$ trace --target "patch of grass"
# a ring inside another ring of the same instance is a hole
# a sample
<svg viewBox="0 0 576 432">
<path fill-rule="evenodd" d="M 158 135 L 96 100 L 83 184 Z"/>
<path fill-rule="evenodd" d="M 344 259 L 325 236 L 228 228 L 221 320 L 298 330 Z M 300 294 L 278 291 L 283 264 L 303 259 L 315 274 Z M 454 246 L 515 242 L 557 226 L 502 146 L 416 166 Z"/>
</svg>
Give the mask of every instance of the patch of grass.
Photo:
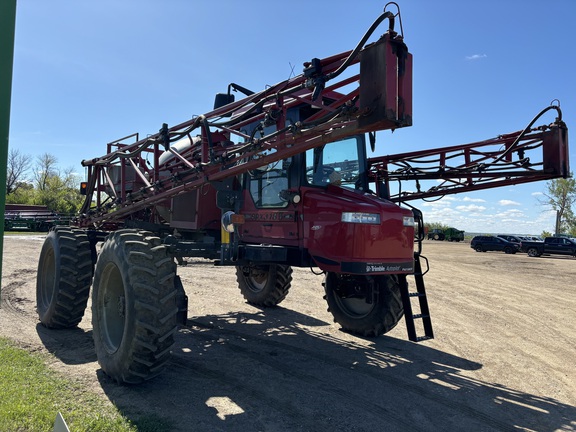
<svg viewBox="0 0 576 432">
<path fill-rule="evenodd" d="M 4 235 L 7 236 L 17 236 L 28 235 L 32 236 L 43 235 L 47 235 L 47 232 L 26 231 L 4 231 Z"/>
<path fill-rule="evenodd" d="M 27 352 L 6 339 L 0 338 L 0 432 L 27 431 L 52 431 L 57 412 L 61 412 L 70 429 L 75 432 L 90 431 L 99 432 L 112 431 L 117 432 L 146 430 L 149 419 L 144 420 L 143 428 L 123 416 L 115 407 L 108 404 L 94 393 L 83 389 L 79 384 L 72 382 L 46 366 L 44 356 Z M 157 423 L 163 423 L 160 418 Z"/>
</svg>

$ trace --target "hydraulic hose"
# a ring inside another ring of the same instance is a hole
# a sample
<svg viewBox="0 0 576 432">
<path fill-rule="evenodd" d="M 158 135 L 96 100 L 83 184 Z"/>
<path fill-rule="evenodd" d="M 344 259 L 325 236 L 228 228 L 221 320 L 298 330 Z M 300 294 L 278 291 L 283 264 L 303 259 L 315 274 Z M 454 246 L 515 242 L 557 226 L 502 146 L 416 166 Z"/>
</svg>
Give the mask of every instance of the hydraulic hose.
<svg viewBox="0 0 576 432">
<path fill-rule="evenodd" d="M 505 156 L 512 152 L 520 140 L 529 132 L 531 128 L 537 120 L 549 110 L 554 109 L 558 112 L 558 116 L 556 119 L 556 123 L 562 123 L 562 113 L 560 107 L 556 105 L 550 105 L 539 112 L 526 127 L 518 136 L 509 148 L 498 157 L 493 163 L 496 163 L 503 159 Z"/>
<path fill-rule="evenodd" d="M 395 16 L 392 12 L 385 10 L 374 22 L 366 32 L 362 38 L 340 67 L 336 70 L 326 75 L 324 79 L 324 83 L 339 76 L 353 62 L 368 40 L 381 23 L 387 18 L 389 21 L 389 26 L 388 30 L 390 33 L 394 32 Z M 212 123 L 211 126 L 228 126 L 238 122 L 248 115 L 250 113 L 254 111 L 255 107 L 253 107 L 240 117 L 230 121 L 221 123 Z M 295 86 L 278 92 L 278 96 L 285 96 L 306 87 L 304 83 Z M 273 99 L 276 95 L 271 95 L 259 102 L 258 106 L 262 106 L 266 100 Z"/>
<path fill-rule="evenodd" d="M 376 29 L 385 19 L 389 19 L 389 32 L 393 33 L 394 29 L 395 15 L 389 11 L 385 11 L 379 16 L 368 30 L 360 41 L 341 66 L 336 70 L 326 75 L 326 81 L 330 80 L 340 75 L 350 64 L 357 56 L 360 51 L 364 46 L 366 42 Z"/>
</svg>

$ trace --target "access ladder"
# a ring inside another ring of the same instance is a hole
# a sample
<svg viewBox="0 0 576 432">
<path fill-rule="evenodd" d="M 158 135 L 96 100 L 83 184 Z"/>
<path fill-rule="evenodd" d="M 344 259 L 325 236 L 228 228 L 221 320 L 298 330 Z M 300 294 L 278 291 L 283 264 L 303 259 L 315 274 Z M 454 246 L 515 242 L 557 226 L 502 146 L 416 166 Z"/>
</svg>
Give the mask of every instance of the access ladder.
<svg viewBox="0 0 576 432">
<path fill-rule="evenodd" d="M 414 253 L 415 268 L 414 275 L 416 291 L 410 292 L 406 277 L 401 285 L 401 293 L 404 310 L 404 314 L 409 340 L 417 342 L 434 338 L 429 308 L 425 288 L 422 268 L 420 260 L 420 252 Z M 422 320 L 422 324 L 424 331 L 424 336 L 417 336 L 415 320 Z M 412 305 L 412 298 L 418 298 L 419 306 L 419 313 L 414 313 Z M 427 263 L 427 259 L 422 257 Z"/>
</svg>

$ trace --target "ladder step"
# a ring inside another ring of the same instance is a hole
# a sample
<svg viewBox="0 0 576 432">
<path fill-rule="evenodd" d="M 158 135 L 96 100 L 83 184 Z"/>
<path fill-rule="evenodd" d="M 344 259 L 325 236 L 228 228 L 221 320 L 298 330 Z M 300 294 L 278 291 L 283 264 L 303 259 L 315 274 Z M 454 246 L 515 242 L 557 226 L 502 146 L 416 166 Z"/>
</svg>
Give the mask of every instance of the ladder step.
<svg viewBox="0 0 576 432">
<path fill-rule="evenodd" d="M 404 308 L 404 316 L 409 340 L 416 342 L 428 340 L 434 338 L 434 336 L 423 277 L 425 272 L 422 271 L 420 260 L 421 256 L 415 253 L 415 269 L 414 275 L 416 290 L 412 291 L 408 290 L 408 282 L 404 277 L 400 292 L 402 297 L 402 301 Z M 424 336 L 418 336 L 415 321 L 417 319 L 421 319 L 421 324 L 424 331 Z M 418 298 L 418 303 L 419 309 L 417 314 L 413 314 L 412 298 Z"/>
</svg>

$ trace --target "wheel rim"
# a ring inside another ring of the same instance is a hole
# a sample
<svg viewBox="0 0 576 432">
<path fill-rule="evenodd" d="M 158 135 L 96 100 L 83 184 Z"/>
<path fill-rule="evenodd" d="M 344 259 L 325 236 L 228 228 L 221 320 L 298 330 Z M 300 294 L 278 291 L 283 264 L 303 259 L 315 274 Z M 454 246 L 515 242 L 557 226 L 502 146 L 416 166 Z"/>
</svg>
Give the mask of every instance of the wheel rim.
<svg viewBox="0 0 576 432">
<path fill-rule="evenodd" d="M 51 303 L 55 290 L 55 282 L 56 278 L 55 273 L 56 269 L 54 249 L 50 248 L 44 257 L 43 263 L 42 265 L 40 299 L 42 308 L 47 309 Z"/>
<path fill-rule="evenodd" d="M 341 310 L 351 317 L 357 319 L 362 318 L 370 314 L 375 306 L 374 302 L 371 304 L 366 302 L 365 298 L 353 298 L 355 297 L 343 298 L 336 294 L 335 299 L 339 305 Z"/>
<path fill-rule="evenodd" d="M 244 269 L 244 274 L 249 290 L 255 293 L 260 293 L 266 286 L 268 281 L 270 270 L 262 267 L 250 267 Z"/>
<path fill-rule="evenodd" d="M 99 308 L 102 313 L 100 327 L 103 342 L 106 349 L 111 354 L 117 351 L 123 339 L 126 320 L 126 299 L 124 285 L 121 273 L 118 267 L 113 263 L 108 263 L 103 273 L 102 282 L 100 285 L 103 289 L 99 297 Z"/>
</svg>

